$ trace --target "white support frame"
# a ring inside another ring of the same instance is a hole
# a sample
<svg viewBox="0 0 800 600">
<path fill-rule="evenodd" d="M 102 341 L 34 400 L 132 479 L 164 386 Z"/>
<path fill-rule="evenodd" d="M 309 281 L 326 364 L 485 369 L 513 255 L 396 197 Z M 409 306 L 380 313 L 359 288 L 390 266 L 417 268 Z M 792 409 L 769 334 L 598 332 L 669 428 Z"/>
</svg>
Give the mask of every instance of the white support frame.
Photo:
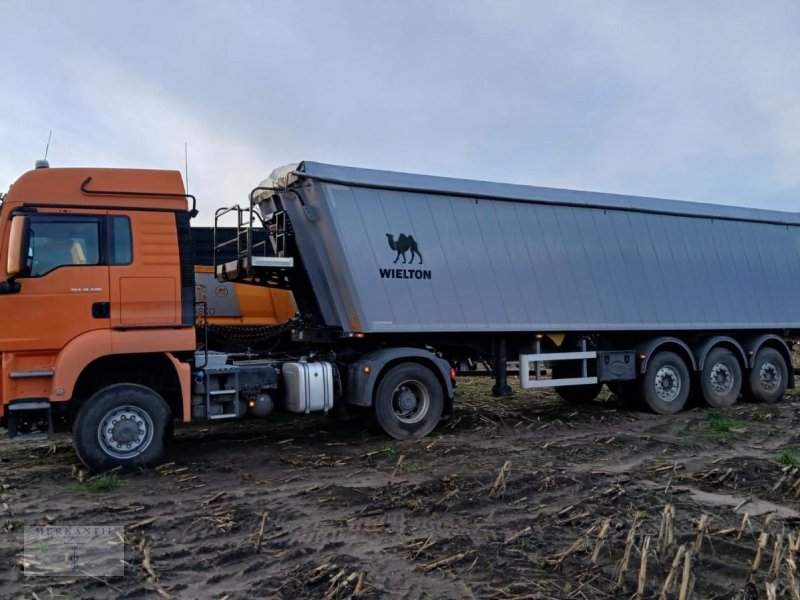
<svg viewBox="0 0 800 600">
<path fill-rule="evenodd" d="M 597 351 L 581 351 L 579 352 L 524 354 L 519 356 L 519 373 L 521 388 L 526 389 L 594 384 L 598 383 L 598 377 L 586 377 L 551 379 L 540 379 L 539 375 L 541 368 L 541 363 L 545 361 L 578 360 L 597 359 Z M 532 362 L 535 367 L 534 380 L 530 376 Z"/>
</svg>

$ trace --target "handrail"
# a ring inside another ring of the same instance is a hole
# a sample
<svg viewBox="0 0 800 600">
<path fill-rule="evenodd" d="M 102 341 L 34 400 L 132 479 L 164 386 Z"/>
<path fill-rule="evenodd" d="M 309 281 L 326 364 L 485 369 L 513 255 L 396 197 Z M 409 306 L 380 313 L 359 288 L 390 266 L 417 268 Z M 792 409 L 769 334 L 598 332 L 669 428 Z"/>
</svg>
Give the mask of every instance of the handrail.
<svg viewBox="0 0 800 600">
<path fill-rule="evenodd" d="M 95 190 L 88 189 L 87 185 L 92 181 L 93 177 L 89 176 L 81 183 L 80 189 L 83 193 L 91 195 L 131 196 L 136 197 L 148 197 L 155 196 L 173 198 L 183 198 L 192 200 L 192 207 L 189 213 L 191 218 L 196 217 L 198 213 L 196 206 L 196 197 L 191 194 L 184 194 L 169 192 L 151 192 L 129 191 Z"/>
</svg>

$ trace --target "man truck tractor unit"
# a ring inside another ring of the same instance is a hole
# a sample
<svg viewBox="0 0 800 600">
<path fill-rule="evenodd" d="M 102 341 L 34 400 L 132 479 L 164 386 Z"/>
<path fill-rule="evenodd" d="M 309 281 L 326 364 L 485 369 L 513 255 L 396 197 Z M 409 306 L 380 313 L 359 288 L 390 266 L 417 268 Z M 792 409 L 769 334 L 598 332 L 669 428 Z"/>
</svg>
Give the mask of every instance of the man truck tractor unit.
<svg viewBox="0 0 800 600">
<path fill-rule="evenodd" d="M 772 211 L 394 173 L 304 162 L 277 170 L 253 190 L 246 204 L 217 210 L 217 224 L 235 220 L 230 239 L 216 238 L 216 280 L 291 291 L 298 313 L 268 350 L 219 348 L 206 340 L 204 319 L 196 336 L 196 314 L 208 314 L 202 300 L 196 305 L 190 221 L 194 202 L 175 171 L 78 168 L 33 170 L 21 176 L 8 193 L 0 213 L 0 294 L 2 373 L 1 421 L 15 437 L 45 435 L 56 425 L 71 423 L 77 453 L 94 470 L 150 464 L 161 460 L 173 421 L 261 418 L 278 409 L 301 413 L 327 411 L 340 402 L 370 409 L 383 430 L 398 440 L 428 435 L 453 400 L 454 366 L 466 360 L 492 360 L 496 395 L 507 395 L 506 360 L 519 360 L 522 387 L 554 387 L 567 400 L 590 400 L 605 382 L 621 395 L 636 395 L 657 414 L 679 412 L 693 389 L 709 406 L 726 407 L 742 395 L 766 402 L 777 401 L 792 382 L 789 344 L 800 325 L 800 216 Z"/>
</svg>

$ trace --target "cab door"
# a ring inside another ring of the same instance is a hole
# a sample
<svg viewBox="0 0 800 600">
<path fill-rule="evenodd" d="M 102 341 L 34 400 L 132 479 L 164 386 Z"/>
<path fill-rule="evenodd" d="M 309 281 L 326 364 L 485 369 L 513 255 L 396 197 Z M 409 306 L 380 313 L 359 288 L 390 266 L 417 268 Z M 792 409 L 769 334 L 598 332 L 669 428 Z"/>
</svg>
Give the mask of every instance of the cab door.
<svg viewBox="0 0 800 600">
<path fill-rule="evenodd" d="M 37 357 L 36 363 L 47 362 L 48 357 L 54 360 L 59 351 L 72 339 L 85 332 L 109 328 L 109 276 L 106 223 L 105 211 L 92 211 L 44 212 L 28 213 L 30 228 L 26 269 L 15 279 L 20 285 L 19 292 L 0 296 L 0 310 L 3 332 L 0 351 L 17 353 L 19 359 L 25 356 Z"/>
</svg>

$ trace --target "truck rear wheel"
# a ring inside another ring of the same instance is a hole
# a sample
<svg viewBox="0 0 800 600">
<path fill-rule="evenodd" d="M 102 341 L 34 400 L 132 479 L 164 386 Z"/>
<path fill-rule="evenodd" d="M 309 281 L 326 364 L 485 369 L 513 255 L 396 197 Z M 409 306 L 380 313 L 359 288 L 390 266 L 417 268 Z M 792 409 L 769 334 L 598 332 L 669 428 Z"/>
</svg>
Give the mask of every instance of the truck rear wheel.
<svg viewBox="0 0 800 600">
<path fill-rule="evenodd" d="M 98 391 L 83 405 L 79 412 L 73 428 L 73 439 L 78 456 L 92 471 L 101 472 L 117 467 L 130 468 L 150 466 L 159 462 L 164 456 L 166 440 L 171 422 L 171 414 L 168 406 L 161 396 L 149 388 L 134 384 L 115 384 Z"/>
<path fill-rule="evenodd" d="M 652 356 L 648 363 L 645 374 L 640 383 L 640 392 L 647 406 L 654 412 L 658 414 L 668 415 L 675 414 L 684 408 L 689 395 L 689 372 L 685 363 L 676 353 L 664 351 Z"/>
<path fill-rule="evenodd" d="M 422 438 L 434 429 L 442 416 L 444 405 L 444 394 L 441 383 L 431 370 L 417 363 L 403 363 L 389 369 L 382 378 L 377 388 L 374 403 L 374 410 L 376 419 L 381 428 L 389 435 L 398 440 Z"/>
<path fill-rule="evenodd" d="M 712 350 L 706 358 L 700 377 L 700 385 L 703 398 L 706 404 L 715 408 L 721 408 L 728 407 L 735 403 L 741 391 L 742 383 L 742 371 L 738 361 L 732 352 L 724 348 L 719 347 Z"/>
<path fill-rule="evenodd" d="M 748 395 L 758 402 L 773 403 L 778 401 L 782 398 L 788 383 L 788 367 L 780 352 L 773 348 L 761 348 L 756 355 L 753 366 L 749 374 L 747 387 Z"/>
</svg>

